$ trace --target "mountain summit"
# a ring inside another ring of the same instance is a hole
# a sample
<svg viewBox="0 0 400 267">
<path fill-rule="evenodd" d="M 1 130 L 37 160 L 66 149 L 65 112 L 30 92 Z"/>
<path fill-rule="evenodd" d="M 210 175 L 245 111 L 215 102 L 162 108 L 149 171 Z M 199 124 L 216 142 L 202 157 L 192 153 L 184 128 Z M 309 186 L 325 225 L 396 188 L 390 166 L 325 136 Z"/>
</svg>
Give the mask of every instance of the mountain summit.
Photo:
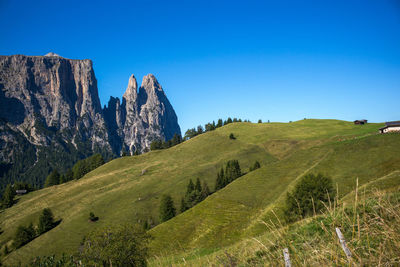
<svg viewBox="0 0 400 267">
<path fill-rule="evenodd" d="M 41 183 L 48 171 L 57 168 L 62 171 L 67 164 L 60 164 L 66 161 L 72 163 L 78 159 L 100 152 L 107 157 L 119 156 L 124 151 L 129 154 L 146 150 L 154 139 L 169 140 L 176 134 L 181 134 L 176 115 L 161 86 L 153 74 L 145 75 L 141 87 L 137 88 L 136 78 L 132 75 L 129 79 L 128 86 L 122 99 L 111 97 L 107 106 L 102 108 L 99 100 L 97 82 L 91 60 L 75 60 L 63 58 L 54 53 L 49 53 L 45 56 L 26 56 L 22 55 L 0 56 L 0 169 L 0 177 L 10 175 L 16 179 L 27 172 Z M 17 168 L 15 162 L 24 160 L 24 167 Z"/>
<path fill-rule="evenodd" d="M 180 128 L 177 122 L 177 117 L 172 106 L 166 96 L 161 86 L 153 74 L 149 74 L 144 77 L 138 93 L 137 82 L 135 76 L 131 75 L 121 104 L 119 98 L 110 97 L 108 106 L 104 108 L 104 112 L 107 124 L 111 130 L 111 136 L 118 136 L 119 143 L 114 143 L 114 149 L 117 150 L 125 149 L 131 153 L 137 150 L 141 150 L 149 147 L 152 140 L 159 139 L 168 140 L 172 138 L 175 133 L 180 134 Z"/>
</svg>

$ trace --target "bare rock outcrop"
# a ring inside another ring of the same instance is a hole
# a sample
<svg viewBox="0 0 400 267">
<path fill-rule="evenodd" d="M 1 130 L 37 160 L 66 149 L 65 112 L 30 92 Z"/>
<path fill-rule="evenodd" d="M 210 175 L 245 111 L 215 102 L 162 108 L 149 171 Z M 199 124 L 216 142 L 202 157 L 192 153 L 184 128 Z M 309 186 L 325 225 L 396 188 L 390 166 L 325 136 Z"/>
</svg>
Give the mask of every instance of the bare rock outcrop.
<svg viewBox="0 0 400 267">
<path fill-rule="evenodd" d="M 150 146 L 151 141 L 158 139 L 163 140 L 168 140 L 172 138 L 174 134 L 181 134 L 180 128 L 177 121 L 177 117 L 161 86 L 153 75 L 149 74 L 144 77 L 139 92 L 136 79 L 134 75 L 130 76 L 127 88 L 123 96 L 121 105 L 118 98 L 110 98 L 108 106 L 104 108 L 106 121 L 112 132 L 111 136 L 116 135 L 121 141 L 115 149 L 124 150 L 132 154 L 136 151 L 142 151 Z"/>
<path fill-rule="evenodd" d="M 119 98 L 111 97 L 107 105 L 102 110 L 98 94 L 97 82 L 91 60 L 86 59 L 80 60 L 66 59 L 54 53 L 49 53 L 44 56 L 26 56 L 22 55 L 0 56 L 0 179 L 6 172 L 2 165 L 13 166 L 18 159 L 36 163 L 41 161 L 41 151 L 72 158 L 80 158 L 98 152 L 109 157 L 120 155 L 124 151 L 132 153 L 136 151 L 143 151 L 148 148 L 152 140 L 159 139 L 169 140 L 175 133 L 181 134 L 175 113 L 162 88 L 154 76 L 150 74 L 144 77 L 141 87 L 138 89 L 136 78 L 132 75 L 129 79 L 128 86 L 122 98 L 122 104 Z M 51 169 L 56 165 L 50 158 L 46 168 Z M 30 150 L 29 160 L 24 159 L 24 151 Z M 21 171 L 14 170 L 14 177 Z"/>
</svg>

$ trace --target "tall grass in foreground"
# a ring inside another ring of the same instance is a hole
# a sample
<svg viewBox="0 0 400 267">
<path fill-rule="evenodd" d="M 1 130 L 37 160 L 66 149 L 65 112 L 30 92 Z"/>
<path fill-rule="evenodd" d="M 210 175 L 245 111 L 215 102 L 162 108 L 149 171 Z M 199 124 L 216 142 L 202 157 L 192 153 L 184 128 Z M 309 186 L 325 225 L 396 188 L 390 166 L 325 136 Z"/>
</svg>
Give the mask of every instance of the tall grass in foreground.
<svg viewBox="0 0 400 267">
<path fill-rule="evenodd" d="M 283 249 L 288 247 L 290 255 L 292 266 L 400 266 L 400 192 L 388 193 L 376 190 L 367 197 L 365 191 L 360 195 L 356 187 L 354 202 L 350 204 L 342 203 L 337 199 L 333 199 L 322 214 L 307 218 L 293 224 L 286 225 L 276 217 L 276 221 L 263 222 L 268 231 L 265 235 L 243 241 L 230 247 L 205 256 L 191 256 L 191 260 L 183 258 L 177 261 L 168 262 L 173 265 L 200 266 L 284 266 Z M 340 228 L 345 238 L 348 247 L 353 254 L 349 260 L 342 249 L 335 231 L 336 227 Z M 167 262 L 160 259 L 153 261 L 151 265 L 162 265 Z"/>
<path fill-rule="evenodd" d="M 284 226 L 278 219 L 278 224 L 271 221 L 264 223 L 269 230 L 269 234 L 258 239 L 252 239 L 256 245 L 239 253 L 236 263 L 246 266 L 261 266 L 266 264 L 276 266 L 283 265 L 283 249 L 288 247 L 293 266 L 340 266 L 347 265 L 366 266 L 391 266 L 400 264 L 400 192 L 388 195 L 382 192 L 374 191 L 374 196 L 367 198 L 363 196 L 361 202 L 356 188 L 354 205 L 346 207 L 344 203 L 338 204 L 337 198 L 327 207 L 324 214 L 309 218 L 289 226 Z M 352 257 L 348 259 L 342 249 L 335 231 L 336 226 L 340 228 L 346 240 L 348 247 L 352 253 Z"/>
</svg>

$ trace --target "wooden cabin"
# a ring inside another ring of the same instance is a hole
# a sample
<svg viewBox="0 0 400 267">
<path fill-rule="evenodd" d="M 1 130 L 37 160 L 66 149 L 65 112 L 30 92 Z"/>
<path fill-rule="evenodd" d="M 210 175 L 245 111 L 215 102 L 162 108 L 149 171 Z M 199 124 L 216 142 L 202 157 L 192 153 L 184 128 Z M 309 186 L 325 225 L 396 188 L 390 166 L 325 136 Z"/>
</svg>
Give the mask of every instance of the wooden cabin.
<svg viewBox="0 0 400 267">
<path fill-rule="evenodd" d="M 400 121 L 394 121 L 390 122 L 386 122 L 385 124 L 386 126 L 379 129 L 380 133 L 384 133 L 395 132 L 400 132 Z"/>
<path fill-rule="evenodd" d="M 365 120 L 355 120 L 354 123 L 356 125 L 363 125 L 367 123 L 367 120 L 363 119 Z"/>
</svg>

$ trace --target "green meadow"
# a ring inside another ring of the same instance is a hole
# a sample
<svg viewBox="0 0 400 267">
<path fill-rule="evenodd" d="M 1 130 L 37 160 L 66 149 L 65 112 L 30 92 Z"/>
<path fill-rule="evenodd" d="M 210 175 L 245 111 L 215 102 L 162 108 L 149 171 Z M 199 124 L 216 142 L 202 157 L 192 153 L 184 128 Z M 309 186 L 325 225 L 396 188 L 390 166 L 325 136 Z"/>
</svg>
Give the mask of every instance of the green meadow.
<svg viewBox="0 0 400 267">
<path fill-rule="evenodd" d="M 36 224 L 40 213 L 45 208 L 50 208 L 57 219 L 63 220 L 58 226 L 4 257 L 3 263 L 12 265 L 28 263 L 33 256 L 71 254 L 76 253 L 84 236 L 98 227 L 126 222 L 140 223 L 151 219 L 158 223 L 159 205 L 162 194 L 171 194 L 178 211 L 181 197 L 185 194 L 189 179 L 205 181 L 213 191 L 218 170 L 230 159 L 238 160 L 244 175 L 195 206 L 170 220 L 156 226 L 149 231 L 153 238 L 150 244 L 151 256 L 148 263 L 156 266 L 185 264 L 186 260 L 191 265 L 225 264 L 220 259 L 229 251 L 252 258 L 242 249 L 258 239 L 262 244 L 275 231 L 265 226 L 266 222 L 278 224 L 282 217 L 281 209 L 287 192 L 293 188 L 299 178 L 308 173 L 321 173 L 332 178 L 338 194 L 338 203 L 351 202 L 354 198 L 355 188 L 372 195 L 376 187 L 389 193 L 398 192 L 400 183 L 400 134 L 378 134 L 378 129 L 384 124 L 355 125 L 351 122 L 332 120 L 318 120 L 308 119 L 290 123 L 232 123 L 213 131 L 202 134 L 169 149 L 153 151 L 142 155 L 115 159 L 89 173 L 81 179 L 39 190 L 20 197 L 14 206 L 0 213 L 0 226 L 3 232 L 0 236 L 0 247 L 11 247 L 13 235 L 18 225 Z M 249 168 L 257 159 L 262 167 L 249 173 Z M 90 211 L 100 218 L 97 222 L 90 222 L 89 217 Z M 234 133 L 235 141 L 229 138 L 230 133 Z"/>
</svg>

